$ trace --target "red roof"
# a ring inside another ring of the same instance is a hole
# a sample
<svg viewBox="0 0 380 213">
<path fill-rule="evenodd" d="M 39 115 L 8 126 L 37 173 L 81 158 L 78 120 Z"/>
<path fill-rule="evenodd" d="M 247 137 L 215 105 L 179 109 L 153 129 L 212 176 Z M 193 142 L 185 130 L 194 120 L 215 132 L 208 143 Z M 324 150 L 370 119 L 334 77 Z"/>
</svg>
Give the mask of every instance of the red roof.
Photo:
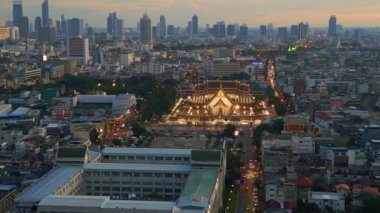
<svg viewBox="0 0 380 213">
<path fill-rule="evenodd" d="M 272 199 L 269 200 L 264 203 L 265 209 L 274 209 L 281 208 L 281 204 L 278 202 Z"/>
<path fill-rule="evenodd" d="M 300 177 L 299 177 L 296 182 L 297 186 L 306 187 L 312 187 L 313 185 L 313 183 L 311 179 L 304 175 Z"/>
<path fill-rule="evenodd" d="M 282 208 L 286 209 L 290 209 L 290 210 L 294 209 L 294 205 L 290 202 L 288 201 L 286 201 L 283 203 L 284 207 Z"/>
</svg>

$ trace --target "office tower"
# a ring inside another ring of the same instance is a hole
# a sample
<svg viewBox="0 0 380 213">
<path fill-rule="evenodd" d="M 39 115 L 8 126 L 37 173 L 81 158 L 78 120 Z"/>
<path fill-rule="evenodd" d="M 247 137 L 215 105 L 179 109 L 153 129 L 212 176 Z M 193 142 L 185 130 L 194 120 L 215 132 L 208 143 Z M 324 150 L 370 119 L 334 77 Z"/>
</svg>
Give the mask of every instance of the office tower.
<svg viewBox="0 0 380 213">
<path fill-rule="evenodd" d="M 56 38 L 56 31 L 55 27 L 49 26 L 42 26 L 44 27 L 40 27 L 38 31 L 38 41 L 42 43 L 49 42 L 47 43 L 51 43 L 55 42 Z"/>
<path fill-rule="evenodd" d="M 39 16 L 35 18 L 34 25 L 34 29 L 36 34 L 36 38 L 38 38 L 38 34 L 39 30 L 42 26 L 42 20 L 40 16 Z"/>
<path fill-rule="evenodd" d="M 298 25 L 291 25 L 290 32 L 290 36 L 293 38 L 298 38 Z"/>
<path fill-rule="evenodd" d="M 116 19 L 115 22 L 114 34 L 114 38 L 121 39 L 123 38 L 124 34 L 124 29 L 123 20 L 121 19 Z"/>
<path fill-rule="evenodd" d="M 188 21 L 186 29 L 186 34 L 190 34 L 189 35 L 191 34 L 192 22 L 190 21 Z"/>
<path fill-rule="evenodd" d="M 303 41 L 307 39 L 307 37 L 309 29 L 309 24 L 307 23 L 300 22 L 298 25 L 298 39 L 299 41 Z"/>
<path fill-rule="evenodd" d="M 13 26 L 17 26 L 20 27 L 21 22 L 23 15 L 22 0 L 14 0 L 13 3 Z"/>
<path fill-rule="evenodd" d="M 117 17 L 116 12 L 112 12 L 114 13 L 110 13 L 107 19 L 107 33 L 111 34 L 112 35 L 114 34 L 115 24 Z"/>
<path fill-rule="evenodd" d="M 152 29 L 152 35 L 154 39 L 155 39 L 159 37 L 159 35 L 158 31 L 157 26 L 153 26 Z"/>
<path fill-rule="evenodd" d="M 198 29 L 199 31 L 198 26 L 198 17 L 195 13 L 192 18 L 192 35 L 198 35 Z"/>
<path fill-rule="evenodd" d="M 335 15 L 332 15 L 329 20 L 328 35 L 331 36 L 336 36 L 337 34 L 337 19 Z"/>
<path fill-rule="evenodd" d="M 140 40 L 141 44 L 147 47 L 149 48 L 147 49 L 151 49 L 153 44 L 152 35 L 152 31 L 151 20 L 146 13 L 145 13 L 141 19 L 140 20 Z"/>
<path fill-rule="evenodd" d="M 87 29 L 86 36 L 88 37 L 89 41 L 89 46 L 91 47 L 95 46 L 95 35 L 94 28 L 92 27 L 88 27 Z"/>
<path fill-rule="evenodd" d="M 267 35 L 267 26 L 263 25 L 260 25 L 260 36 L 262 37 L 266 37 Z"/>
<path fill-rule="evenodd" d="M 272 39 L 274 34 L 273 29 L 273 24 L 271 23 L 270 22 L 267 26 L 267 37 L 271 39 L 271 37 Z"/>
<path fill-rule="evenodd" d="M 225 23 L 222 21 L 217 23 L 213 26 L 213 32 L 215 37 L 218 38 L 224 38 L 226 35 L 226 30 Z"/>
<path fill-rule="evenodd" d="M 42 5 L 42 25 L 45 27 L 50 25 L 49 15 L 49 11 L 48 0 L 43 0 Z"/>
<path fill-rule="evenodd" d="M 234 36 L 235 34 L 235 25 L 231 24 L 230 24 L 228 25 L 227 26 L 227 36 Z"/>
<path fill-rule="evenodd" d="M 68 60 L 73 60 L 77 62 L 77 64 L 82 64 L 80 65 L 86 64 L 88 63 L 90 59 L 89 48 L 89 42 L 88 38 L 82 38 L 80 35 L 79 37 L 75 37 L 69 38 L 67 40 Z"/>
<path fill-rule="evenodd" d="M 166 19 L 162 14 L 160 17 L 160 21 L 159 25 L 160 23 L 159 27 L 160 25 L 159 32 L 160 38 L 165 38 L 167 33 L 166 30 Z"/>
<path fill-rule="evenodd" d="M 17 26 L 13 26 L 12 28 L 11 26 L 9 33 L 10 31 L 9 35 L 10 33 L 10 38 L 12 41 L 19 40 L 20 38 L 19 28 Z"/>
<path fill-rule="evenodd" d="M 281 40 L 283 40 L 287 38 L 288 36 L 288 31 L 287 27 L 279 27 L 278 30 L 278 38 Z"/>
<path fill-rule="evenodd" d="M 167 30 L 167 35 L 170 36 L 174 36 L 176 34 L 174 25 L 168 25 Z"/>
<path fill-rule="evenodd" d="M 246 24 L 242 24 L 244 25 L 240 26 L 239 33 L 239 37 L 244 38 L 248 37 L 248 28 Z"/>
<path fill-rule="evenodd" d="M 61 30 L 63 35 L 67 35 L 67 21 L 66 21 L 64 16 L 62 13 L 61 18 Z"/>
<path fill-rule="evenodd" d="M 76 18 L 72 18 L 67 20 L 67 35 L 71 37 L 78 36 L 84 35 L 83 34 L 83 20 L 81 19 Z"/>
<path fill-rule="evenodd" d="M 62 33 L 61 24 L 60 20 L 56 20 L 55 22 L 55 26 L 57 33 L 57 34 L 61 35 Z"/>
<path fill-rule="evenodd" d="M 24 16 L 23 16 L 20 21 L 19 24 L 20 37 L 25 38 L 28 36 L 29 32 L 29 21 L 28 17 Z"/>
<path fill-rule="evenodd" d="M 362 29 L 355 29 L 354 32 L 354 37 L 356 40 L 360 40 L 361 38 L 362 33 Z"/>
</svg>

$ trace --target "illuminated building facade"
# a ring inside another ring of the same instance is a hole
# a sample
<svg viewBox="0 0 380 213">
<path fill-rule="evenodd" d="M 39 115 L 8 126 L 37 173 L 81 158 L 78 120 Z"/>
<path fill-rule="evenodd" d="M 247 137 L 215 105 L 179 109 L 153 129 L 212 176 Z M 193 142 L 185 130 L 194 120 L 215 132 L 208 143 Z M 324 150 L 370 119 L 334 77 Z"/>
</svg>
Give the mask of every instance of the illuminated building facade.
<svg viewBox="0 0 380 213">
<path fill-rule="evenodd" d="M 242 124 L 249 124 L 253 122 L 261 112 L 257 113 L 260 107 L 255 107 L 256 103 L 255 98 L 251 93 L 249 84 L 238 82 L 240 81 L 208 81 L 195 85 L 193 88 L 181 91 L 185 98 L 179 100 L 169 117 L 170 121 L 181 121 L 187 124 L 197 124 L 201 123 L 206 124 L 213 124 L 235 122 Z"/>
</svg>

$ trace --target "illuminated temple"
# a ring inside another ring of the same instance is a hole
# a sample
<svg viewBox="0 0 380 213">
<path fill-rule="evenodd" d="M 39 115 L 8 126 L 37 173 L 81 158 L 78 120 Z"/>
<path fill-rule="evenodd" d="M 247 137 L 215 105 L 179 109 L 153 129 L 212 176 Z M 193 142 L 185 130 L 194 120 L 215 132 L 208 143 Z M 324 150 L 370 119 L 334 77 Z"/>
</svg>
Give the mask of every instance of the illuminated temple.
<svg viewBox="0 0 380 213">
<path fill-rule="evenodd" d="M 257 113 L 257 110 L 255 98 L 251 93 L 249 84 L 238 82 L 240 81 L 206 81 L 206 82 L 195 85 L 189 89 L 182 90 L 183 98 L 179 100 L 172 113 L 169 118 L 172 121 L 177 121 L 189 124 L 198 124 L 205 123 L 212 124 L 234 122 L 245 124 L 249 124 L 254 121 Z"/>
</svg>

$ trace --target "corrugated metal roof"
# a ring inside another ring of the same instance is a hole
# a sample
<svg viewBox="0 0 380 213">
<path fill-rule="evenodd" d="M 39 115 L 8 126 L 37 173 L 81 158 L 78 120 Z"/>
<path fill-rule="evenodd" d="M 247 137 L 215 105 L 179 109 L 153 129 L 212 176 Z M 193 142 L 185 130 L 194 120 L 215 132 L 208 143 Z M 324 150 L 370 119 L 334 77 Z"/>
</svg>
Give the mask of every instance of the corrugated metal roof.
<svg viewBox="0 0 380 213">
<path fill-rule="evenodd" d="M 123 155 L 188 155 L 190 158 L 191 153 L 191 149 L 170 149 L 150 148 L 121 148 L 107 147 L 102 150 L 102 154 L 105 155 L 110 155 L 114 154 Z"/>
</svg>

